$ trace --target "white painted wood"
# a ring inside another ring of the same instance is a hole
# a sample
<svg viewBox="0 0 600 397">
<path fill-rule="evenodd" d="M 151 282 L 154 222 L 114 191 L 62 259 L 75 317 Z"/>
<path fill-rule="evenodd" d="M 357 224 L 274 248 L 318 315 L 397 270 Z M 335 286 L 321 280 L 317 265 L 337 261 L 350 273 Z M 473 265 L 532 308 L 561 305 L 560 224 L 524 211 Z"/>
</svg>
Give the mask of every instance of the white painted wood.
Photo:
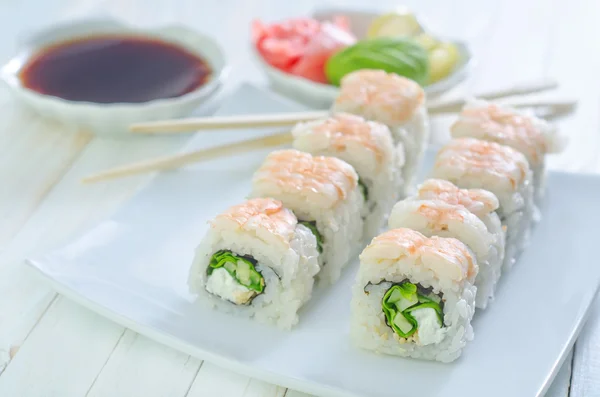
<svg viewBox="0 0 600 397">
<path fill-rule="evenodd" d="M 99 316 L 78 306 L 67 300 L 59 297 L 54 306 L 50 309 L 30 335 L 27 341 L 19 350 L 0 378 L 0 396 L 36 397 L 41 396 L 80 397 L 84 395 L 115 347 L 124 330 L 116 324 L 101 320 Z M 88 338 L 79 338 L 86 334 Z M 74 363 L 67 366 L 62 363 Z"/>
<path fill-rule="evenodd" d="M 600 346 L 600 301 L 596 298 L 596 303 L 586 327 L 582 332 L 574 350 L 575 357 L 573 363 L 573 372 L 571 382 L 571 397 L 593 397 L 600 396 L 600 354 L 599 350 Z"/>
<path fill-rule="evenodd" d="M 204 362 L 189 392 L 185 397 L 227 397 L 232 396 L 255 397 L 283 397 L 286 389 L 276 386 L 254 379 L 249 378 L 221 368 L 209 363 Z"/>
<path fill-rule="evenodd" d="M 5 98 L 0 103 L 0 107 L 6 107 L 6 117 L 0 117 L 0 128 L 4 133 L 0 134 L 0 145 L 2 152 L 0 159 L 0 179 L 3 183 L 0 194 L 0 247 L 4 245 L 26 221 L 70 165 L 92 137 L 88 134 L 79 134 L 71 129 L 61 131 L 51 128 L 41 119 L 27 111 L 20 111 Z"/>
<path fill-rule="evenodd" d="M 311 397 L 311 396 L 305 393 L 290 389 L 288 389 L 286 395 L 285 393 L 285 397 Z"/>
<path fill-rule="evenodd" d="M 228 371 L 207 362 L 204 362 L 189 391 L 186 397 L 219 397 L 242 396 L 249 385 L 251 378 Z"/>
<path fill-rule="evenodd" d="M 64 241 L 72 234 L 91 226 L 108 215 L 125 199 L 133 193 L 142 181 L 147 180 L 147 176 L 120 180 L 105 184 L 83 185 L 79 182 L 82 176 L 98 169 L 128 161 L 133 158 L 143 158 L 163 153 L 181 145 L 181 139 L 154 139 L 137 142 L 128 142 L 96 140 L 88 146 L 77 163 L 53 189 L 43 203 L 15 238 L 10 246 L 0 253 L 0 296 L 4 297 L 0 301 L 0 348 L 5 350 L 15 342 L 23 339 L 28 330 L 23 324 L 32 325 L 37 321 L 36 316 L 53 295 L 48 287 L 40 284 L 27 273 L 21 265 L 22 258 L 37 252 L 43 252 Z"/>
<path fill-rule="evenodd" d="M 6 94 L 0 91 L 0 284 L 0 396 L 83 396 L 165 396 L 283 396 L 284 389 L 232 373 L 188 357 L 126 331 L 60 298 L 50 306 L 55 294 L 21 269 L 21 258 L 35 251 L 44 251 L 104 217 L 134 192 L 144 178 L 133 178 L 92 186 L 80 186 L 78 179 L 100 169 L 174 151 L 181 144 L 175 141 L 147 140 L 135 144 L 94 140 L 85 134 L 64 134 L 60 127 L 40 120 L 6 105 Z M 480 64 L 473 77 L 460 88 L 474 91 L 534 77 L 553 76 L 582 100 L 578 113 L 559 122 L 573 139 L 566 153 L 550 161 L 552 169 L 600 171 L 600 130 L 597 112 L 600 107 L 599 53 L 594 38 L 600 37 L 598 3 L 594 0 L 568 2 L 534 0 L 525 7 L 515 0 L 499 2 L 493 1 L 458 0 L 451 2 L 408 0 L 403 3 L 423 12 L 425 21 L 444 33 L 467 39 L 478 55 Z M 249 22 L 255 14 L 270 20 L 307 13 L 317 1 L 285 2 L 270 0 L 221 0 L 211 6 L 196 0 L 169 1 L 71 0 L 53 0 L 44 2 L 0 2 L 0 15 L 4 16 L 1 30 L 8 39 L 29 29 L 56 20 L 87 14 L 107 13 L 141 25 L 181 22 L 218 36 L 227 48 L 227 55 L 233 66 L 228 90 L 243 80 L 263 82 L 264 78 L 249 56 L 247 38 Z M 576 349 L 572 395 L 593 396 L 598 390 L 600 326 L 596 316 L 583 333 Z M 569 358 L 548 394 L 554 397 L 567 395 L 570 367 Z M 452 119 L 439 118 L 432 125 L 442 137 Z M 15 44 L 7 40 L 0 44 L 0 58 L 5 60 Z M 344 6 L 350 3 L 365 7 L 363 1 L 329 1 L 327 5 Z M 396 1 L 377 2 L 377 8 L 388 9 L 398 5 Z M 290 390 L 285 396 L 301 397 L 307 395 Z"/>
<path fill-rule="evenodd" d="M 201 361 L 152 341 L 127 329 L 108 361 L 86 395 L 88 397 L 102 397 L 109 396 L 116 397 L 147 396 L 165 397 L 176 396 L 185 396 L 200 369 Z"/>
</svg>

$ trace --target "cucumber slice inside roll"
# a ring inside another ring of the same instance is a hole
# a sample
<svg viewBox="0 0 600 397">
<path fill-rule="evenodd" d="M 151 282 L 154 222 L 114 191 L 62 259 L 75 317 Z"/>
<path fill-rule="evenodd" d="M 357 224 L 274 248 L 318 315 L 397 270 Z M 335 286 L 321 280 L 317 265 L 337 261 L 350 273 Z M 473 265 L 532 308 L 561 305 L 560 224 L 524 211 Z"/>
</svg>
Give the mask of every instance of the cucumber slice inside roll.
<svg viewBox="0 0 600 397">
<path fill-rule="evenodd" d="M 399 301 L 395 303 L 396 307 L 399 312 L 402 312 L 407 309 L 419 303 L 418 297 L 416 295 L 414 296 L 409 299 L 403 298 Z"/>
<path fill-rule="evenodd" d="M 367 185 L 362 181 L 360 177 L 359 177 L 358 181 L 358 185 L 364 198 L 364 201 L 367 202 L 369 198 L 369 193 Z"/>
<path fill-rule="evenodd" d="M 411 313 L 416 310 L 428 308 L 433 309 L 436 313 L 440 326 L 444 327 L 442 306 L 440 306 L 441 298 L 438 294 L 428 293 L 427 296 L 419 292 L 420 290 L 426 293 L 423 288 L 412 283 L 406 281 L 401 283 L 392 285 L 385 293 L 382 300 L 382 310 L 385 315 L 387 324 L 402 338 L 407 338 L 413 335 L 418 329 L 419 324 L 415 318 Z"/>
<path fill-rule="evenodd" d="M 248 256 L 237 255 L 227 250 L 220 250 L 213 254 L 207 269 L 207 274 L 210 276 L 215 269 L 223 268 L 241 285 L 259 294 L 263 292 L 265 287 L 265 283 L 264 278 L 260 272 L 256 270 L 257 261 Z"/>
<path fill-rule="evenodd" d="M 399 289 L 393 289 L 390 295 L 387 300 L 387 302 L 391 303 L 395 303 L 401 300 L 402 299 L 402 295 Z"/>
<path fill-rule="evenodd" d="M 396 313 L 393 324 L 400 329 L 403 333 L 408 334 L 413 330 L 414 326 L 414 325 L 410 323 L 402 313 Z"/>
</svg>

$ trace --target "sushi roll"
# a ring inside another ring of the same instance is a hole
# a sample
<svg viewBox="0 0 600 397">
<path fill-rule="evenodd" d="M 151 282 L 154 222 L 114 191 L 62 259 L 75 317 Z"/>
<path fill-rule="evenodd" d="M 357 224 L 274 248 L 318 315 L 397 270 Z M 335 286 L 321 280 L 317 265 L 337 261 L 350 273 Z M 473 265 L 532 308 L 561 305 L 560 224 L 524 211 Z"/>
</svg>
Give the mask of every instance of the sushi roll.
<svg viewBox="0 0 600 397">
<path fill-rule="evenodd" d="M 461 205 L 452 204 L 439 200 L 423 200 L 415 198 L 411 198 L 398 202 L 394 207 L 389 218 L 389 228 L 408 228 L 419 232 L 429 237 L 435 236 L 456 238 L 468 246 L 475 256 L 479 267 L 479 271 L 474 283 L 477 288 L 477 294 L 475 303 L 477 308 L 486 309 L 489 300 L 493 297 L 496 284 L 501 274 L 502 262 L 498 260 L 495 250 L 491 249 L 495 241 L 495 237 L 487 228 L 482 220 Z"/>
<path fill-rule="evenodd" d="M 339 113 L 326 119 L 298 124 L 292 131 L 294 148 L 315 155 L 333 156 L 343 160 L 354 167 L 359 177 L 358 182 L 365 201 L 366 213 L 364 232 L 364 240 L 369 241 L 378 234 L 393 205 L 398 199 L 403 187 L 401 172 L 401 167 L 403 160 L 403 152 L 399 153 L 394 145 L 388 128 L 382 124 L 366 120 L 361 117 L 343 113 Z"/>
<path fill-rule="evenodd" d="M 336 281 L 351 257 L 362 244 L 364 198 L 358 183 L 358 176 L 352 166 L 342 160 L 333 157 L 317 156 L 295 150 L 280 150 L 271 153 L 253 176 L 251 197 L 271 197 L 279 200 L 297 216 L 299 223 L 303 224 L 313 232 L 318 243 L 320 272 L 318 278 L 328 283 L 332 283 Z"/>
<path fill-rule="evenodd" d="M 556 128 L 544 120 L 531 116 L 508 107 L 481 100 L 472 100 L 467 103 L 461 112 L 458 119 L 451 127 L 451 135 L 456 138 L 463 137 L 470 137 L 490 141 L 509 146 L 519 151 L 526 156 L 533 173 L 533 183 L 536 202 L 540 203 L 544 195 L 545 173 L 545 157 L 547 153 L 555 153 L 561 151 L 564 146 L 564 139 L 558 135 Z"/>
<path fill-rule="evenodd" d="M 379 353 L 447 362 L 457 359 L 468 341 L 472 340 L 474 335 L 471 322 L 475 309 L 476 288 L 473 284 L 478 271 L 476 259 L 465 244 L 454 238 L 428 237 L 412 229 L 401 228 L 390 230 L 374 238 L 360 256 L 360 266 L 354 287 L 351 308 L 351 340 L 356 346 Z"/>
<path fill-rule="evenodd" d="M 425 94 L 422 88 L 414 81 L 394 74 L 379 70 L 360 70 L 348 74 L 342 78 L 339 95 L 336 99 L 332 108 L 332 112 L 346 112 L 362 116 L 367 119 L 386 124 L 390 129 L 396 144 L 401 143 L 403 147 L 405 156 L 405 164 L 402 175 L 405 183 L 404 197 L 410 194 L 429 138 L 429 127 L 428 116 L 425 103 Z"/>
<path fill-rule="evenodd" d="M 280 201 L 268 198 L 256 198 L 230 208 L 215 217 L 210 223 L 210 229 L 199 246 L 189 272 L 188 283 L 191 292 L 215 308 L 241 316 L 253 317 L 259 321 L 274 324 L 283 329 L 289 329 L 298 322 L 298 310 L 311 296 L 315 275 L 319 272 L 317 242 L 311 230 L 300 223 L 292 212 L 284 207 Z"/>
<path fill-rule="evenodd" d="M 460 189 L 455 185 L 448 181 L 432 178 L 424 181 L 418 188 L 416 198 L 424 200 L 440 200 L 452 205 L 462 205 L 469 211 L 478 217 L 485 225 L 487 229 L 494 237 L 488 256 L 490 263 L 492 263 L 492 268 L 499 270 L 494 276 L 500 277 L 500 268 L 505 256 L 505 234 L 499 217 L 497 211 L 499 207 L 499 202 L 496 196 L 491 192 L 481 189 Z M 485 277 L 480 274 L 484 271 L 480 268 L 480 273 L 478 277 Z M 480 287 L 478 294 L 482 293 Z"/>
<path fill-rule="evenodd" d="M 528 243 L 532 218 L 536 207 L 533 196 L 532 174 L 527 161 L 523 154 L 507 146 L 471 138 L 461 138 L 452 140 L 438 152 L 433 169 L 433 177 L 447 180 L 459 187 L 470 189 L 484 189 L 493 193 L 499 201 L 498 213 L 505 233 L 505 255 L 503 269 L 510 269 L 515 262 L 518 255 Z"/>
</svg>

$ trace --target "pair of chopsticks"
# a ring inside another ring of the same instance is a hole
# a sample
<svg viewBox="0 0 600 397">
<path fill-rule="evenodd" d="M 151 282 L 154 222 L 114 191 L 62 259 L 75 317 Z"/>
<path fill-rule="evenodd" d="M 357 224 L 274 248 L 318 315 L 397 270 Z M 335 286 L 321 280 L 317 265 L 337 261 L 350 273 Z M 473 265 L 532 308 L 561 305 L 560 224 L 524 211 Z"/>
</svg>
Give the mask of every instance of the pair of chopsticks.
<svg viewBox="0 0 600 397">
<path fill-rule="evenodd" d="M 292 137 L 289 131 L 281 133 L 201 150 L 161 157 L 114 168 L 87 177 L 82 180 L 85 184 L 156 171 L 176 169 L 194 163 L 266 148 L 281 146 L 292 142 Z M 289 127 L 298 123 L 323 118 L 329 115 L 329 111 L 310 111 L 308 112 L 222 117 L 194 118 L 175 120 L 169 120 L 135 124 L 130 127 L 132 133 L 141 134 L 152 134 L 156 133 L 167 134 L 189 132 L 208 129 L 226 129 L 270 127 Z M 519 97 L 521 96 L 550 90 L 557 87 L 557 83 L 551 79 L 517 86 L 503 90 L 483 93 L 473 96 L 480 99 L 494 100 L 505 98 L 500 103 L 514 107 L 525 108 L 537 107 L 550 108 L 555 113 L 564 113 L 572 110 L 577 101 L 567 100 Z M 467 98 L 456 98 L 458 99 L 433 101 L 428 104 L 428 110 L 430 114 L 459 112 Z M 509 97 L 517 97 L 509 100 L 505 99 Z"/>
<path fill-rule="evenodd" d="M 304 112 L 259 115 L 195 118 L 147 122 L 130 125 L 130 132 L 138 134 L 149 134 L 153 133 L 168 134 L 190 132 L 206 129 L 221 129 L 279 127 L 291 126 L 297 123 L 323 118 L 329 115 L 329 111 L 310 111 Z M 492 91 L 478 94 L 474 97 L 490 100 L 502 98 L 519 96 L 551 90 L 557 88 L 557 83 L 553 80 L 543 80 L 511 87 L 507 89 Z M 454 98 L 456 99 L 431 101 L 427 103 L 428 114 L 453 113 L 459 112 L 465 103 L 466 98 Z M 569 105 L 569 102 L 554 100 L 538 100 L 533 103 L 525 98 L 518 98 L 509 103 L 515 107 L 548 107 L 557 108 Z"/>
</svg>

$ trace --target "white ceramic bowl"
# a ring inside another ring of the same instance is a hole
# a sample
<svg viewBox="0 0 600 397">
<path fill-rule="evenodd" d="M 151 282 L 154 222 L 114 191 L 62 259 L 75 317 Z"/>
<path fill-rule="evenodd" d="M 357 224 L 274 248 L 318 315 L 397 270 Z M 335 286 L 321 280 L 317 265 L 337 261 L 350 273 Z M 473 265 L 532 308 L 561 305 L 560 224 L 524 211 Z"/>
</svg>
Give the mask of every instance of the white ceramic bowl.
<svg viewBox="0 0 600 397">
<path fill-rule="evenodd" d="M 24 40 L 19 51 L 0 71 L 1 78 L 8 86 L 16 98 L 40 114 L 100 135 L 123 135 L 128 133 L 128 126 L 132 123 L 179 117 L 186 115 L 217 91 L 226 76 L 227 68 L 223 52 L 215 40 L 182 26 L 167 26 L 155 29 L 142 30 L 134 28 L 112 19 L 90 19 L 56 26 L 37 32 Z M 53 96 L 41 94 L 23 86 L 18 74 L 33 54 L 50 44 L 70 39 L 97 34 L 116 34 L 135 34 L 154 37 L 177 44 L 205 59 L 213 71 L 212 77 L 208 82 L 189 93 L 175 98 L 159 99 L 141 103 L 121 103 L 103 104 L 80 101 L 71 101 Z"/>
<path fill-rule="evenodd" d="M 288 74 L 267 64 L 252 44 L 252 50 L 255 58 L 265 73 L 273 89 L 284 95 L 318 108 L 329 108 L 340 90 L 336 86 L 317 83 L 304 78 Z M 466 43 L 456 40 L 444 38 L 453 42 L 459 50 L 460 60 L 453 73 L 445 78 L 424 88 L 429 96 L 439 95 L 453 87 L 463 80 L 468 74 L 472 61 L 472 55 Z M 311 16 L 318 20 L 328 20 L 337 15 L 343 15 L 349 19 L 352 32 L 359 40 L 365 37 L 369 24 L 380 14 L 372 11 L 364 11 L 338 8 L 317 10 Z"/>
</svg>

